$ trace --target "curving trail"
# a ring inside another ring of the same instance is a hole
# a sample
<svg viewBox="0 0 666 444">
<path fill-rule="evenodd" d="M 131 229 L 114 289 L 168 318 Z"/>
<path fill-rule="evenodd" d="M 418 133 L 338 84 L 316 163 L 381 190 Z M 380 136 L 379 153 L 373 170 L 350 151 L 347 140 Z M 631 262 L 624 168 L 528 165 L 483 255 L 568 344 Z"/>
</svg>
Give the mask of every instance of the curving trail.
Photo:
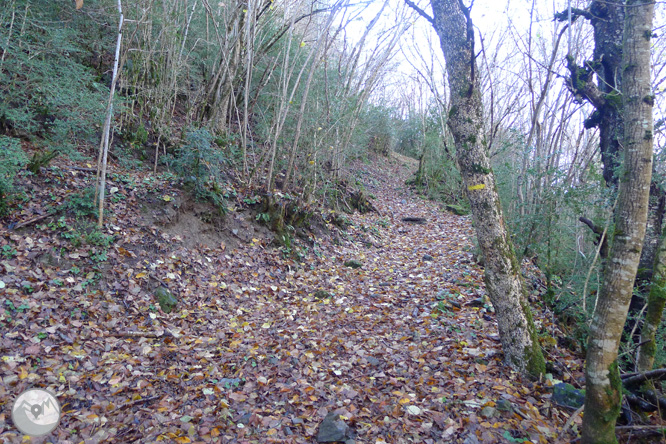
<svg viewBox="0 0 666 444">
<path fill-rule="evenodd" d="M 555 442 L 569 414 L 551 406 L 547 381 L 529 381 L 503 367 L 493 312 L 484 301 L 482 270 L 472 260 L 470 219 L 443 212 L 437 205 L 414 196 L 403 184 L 414 166 L 396 159 L 360 165 L 353 170 L 379 212 L 349 215 L 352 224 L 335 245 L 332 237 L 312 238 L 309 253 L 302 263 L 287 258 L 258 239 L 230 251 L 206 248 L 191 250 L 172 238 L 151 249 L 154 239 L 127 223 L 123 245 L 115 247 L 107 274 L 107 290 L 81 301 L 80 293 L 43 289 L 34 294 L 41 310 L 26 311 L 26 319 L 44 319 L 44 311 L 86 309 L 86 319 L 70 317 L 51 325 L 54 338 L 28 352 L 19 351 L 23 340 L 20 334 L 4 339 L 2 355 L 42 356 L 41 367 L 2 363 L 0 376 L 7 378 L 0 388 L 3 397 L 34 381 L 47 381 L 67 407 L 60 427 L 53 433 L 60 442 L 132 442 L 315 443 L 319 425 L 329 412 L 341 413 L 348 428 L 347 438 L 357 443 L 482 443 L 505 442 Z M 178 311 L 167 315 L 158 310 L 150 292 L 157 280 L 178 292 L 181 302 Z M 548 354 L 573 370 L 577 360 L 551 345 Z M 538 323 L 547 331 L 557 335 L 546 314 L 535 313 Z M 21 442 L 6 426 L 0 436 L 11 442 Z M 426 224 L 403 223 L 403 217 L 425 217 Z M 352 258 L 363 265 L 357 269 L 343 265 Z M 562 380 L 580 375 L 565 374 Z"/>
</svg>

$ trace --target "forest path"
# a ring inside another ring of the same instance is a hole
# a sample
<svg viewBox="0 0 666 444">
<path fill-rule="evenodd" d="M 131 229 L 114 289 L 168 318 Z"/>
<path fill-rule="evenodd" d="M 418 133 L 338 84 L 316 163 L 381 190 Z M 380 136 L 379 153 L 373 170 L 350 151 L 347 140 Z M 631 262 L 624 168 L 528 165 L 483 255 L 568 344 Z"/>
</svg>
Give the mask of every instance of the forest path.
<svg viewBox="0 0 666 444">
<path fill-rule="evenodd" d="M 74 277 L 60 290 L 38 287 L 33 308 L 16 314 L 33 330 L 15 328 L 3 338 L 0 394 L 4 397 L 40 380 L 56 391 L 66 413 L 54 434 L 59 442 L 144 442 L 313 443 L 323 418 L 332 410 L 344 414 L 348 437 L 358 443 L 520 442 L 553 443 L 568 414 L 552 407 L 546 384 L 526 380 L 504 367 L 493 314 L 483 300 L 482 270 L 470 259 L 472 229 L 469 219 L 444 212 L 437 204 L 417 198 L 403 184 L 415 166 L 398 160 L 359 164 L 353 171 L 379 212 L 349 215 L 351 224 L 336 245 L 327 238 L 312 238 L 311 254 L 298 263 L 257 239 L 232 251 L 202 247 L 194 250 L 153 230 L 152 234 L 128 227 L 111 254 L 105 280 L 108 290 L 84 299 Z M 176 292 L 181 302 L 174 313 L 161 313 L 151 293 L 158 281 Z M 29 342 L 30 335 L 45 328 L 50 336 L 43 342 Z M 14 429 L 5 427 L 0 437 L 20 443 Z M 424 217 L 424 224 L 402 222 L 404 217 Z M 344 266 L 348 260 L 360 261 L 361 269 Z M 553 327 L 537 315 L 537 322 L 544 328 Z"/>
</svg>

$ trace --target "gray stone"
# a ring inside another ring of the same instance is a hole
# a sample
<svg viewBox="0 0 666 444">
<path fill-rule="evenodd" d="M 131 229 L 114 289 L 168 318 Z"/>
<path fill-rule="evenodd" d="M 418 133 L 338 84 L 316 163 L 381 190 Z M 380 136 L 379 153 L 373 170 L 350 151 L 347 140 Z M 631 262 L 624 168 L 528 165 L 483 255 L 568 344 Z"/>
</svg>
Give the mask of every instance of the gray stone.
<svg viewBox="0 0 666 444">
<path fill-rule="evenodd" d="M 470 301 L 466 304 L 466 306 L 475 307 L 483 307 L 485 306 L 485 302 L 484 298 L 477 298 Z"/>
<path fill-rule="evenodd" d="M 510 401 L 509 401 L 505 399 L 501 399 L 497 401 L 497 409 L 501 411 L 504 411 L 509 412 L 513 411 L 513 406 Z"/>
<path fill-rule="evenodd" d="M 348 437 L 349 428 L 346 423 L 342 420 L 341 415 L 331 411 L 320 424 L 317 436 L 317 442 L 324 443 L 333 442 L 346 441 Z"/>
<path fill-rule="evenodd" d="M 381 363 L 382 362 L 378 359 L 372 356 L 368 356 L 366 359 L 368 363 L 369 364 L 373 366 L 379 366 Z"/>
<path fill-rule="evenodd" d="M 470 434 L 466 436 L 462 444 L 480 444 L 480 442 L 476 436 L 472 434 Z"/>
<path fill-rule="evenodd" d="M 247 412 L 249 413 L 245 413 L 238 419 L 238 423 L 240 423 L 246 425 L 250 422 L 252 414 L 251 412 Z"/>
<path fill-rule="evenodd" d="M 559 383 L 554 386 L 553 397 L 553 402 L 559 405 L 576 409 L 580 407 L 584 404 L 585 396 L 582 391 L 574 388 L 571 384 L 565 383 Z"/>
<path fill-rule="evenodd" d="M 497 413 L 497 409 L 494 409 L 496 408 L 490 406 L 486 406 L 481 410 L 480 415 L 485 418 L 489 419 L 494 417 Z"/>
<path fill-rule="evenodd" d="M 425 261 L 433 261 L 434 257 L 428 254 L 425 254 L 422 259 Z"/>
<path fill-rule="evenodd" d="M 161 308 L 164 313 L 169 313 L 178 305 L 178 300 L 169 290 L 164 287 L 160 286 L 155 291 L 155 295 Z"/>
</svg>

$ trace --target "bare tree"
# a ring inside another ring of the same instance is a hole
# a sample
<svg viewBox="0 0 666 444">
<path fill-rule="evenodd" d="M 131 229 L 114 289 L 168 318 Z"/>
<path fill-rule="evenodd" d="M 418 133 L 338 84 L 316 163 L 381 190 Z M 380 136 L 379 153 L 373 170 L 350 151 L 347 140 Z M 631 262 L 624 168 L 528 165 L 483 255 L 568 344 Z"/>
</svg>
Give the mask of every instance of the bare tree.
<svg viewBox="0 0 666 444">
<path fill-rule="evenodd" d="M 111 122 L 113 114 L 113 104 L 120 54 L 124 18 L 122 10 L 121 0 L 117 0 L 117 5 L 119 17 L 118 33 L 115 54 L 113 72 L 111 85 L 104 124 L 97 166 L 97 171 L 98 185 L 95 191 L 95 198 L 98 203 L 98 227 L 101 229 L 103 225 L 104 204 L 108 154 Z"/>
</svg>

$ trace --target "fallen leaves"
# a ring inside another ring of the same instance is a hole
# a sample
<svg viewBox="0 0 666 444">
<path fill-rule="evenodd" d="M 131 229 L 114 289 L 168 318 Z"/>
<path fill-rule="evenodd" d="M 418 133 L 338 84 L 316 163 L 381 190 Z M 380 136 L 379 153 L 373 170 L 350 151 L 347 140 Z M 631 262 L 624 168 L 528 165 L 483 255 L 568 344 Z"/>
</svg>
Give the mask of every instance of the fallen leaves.
<svg viewBox="0 0 666 444">
<path fill-rule="evenodd" d="M 3 231 L 0 240 L 16 250 L 16 256 L 0 262 L 3 337 L 0 343 L 0 396 L 7 398 L 37 383 L 55 390 L 66 413 L 55 434 L 58 441 L 91 441 L 102 428 L 109 442 L 311 442 L 323 418 L 333 410 L 344 409 L 343 419 L 359 442 L 443 442 L 473 436 L 480 442 L 517 442 L 552 442 L 567 417 L 549 403 L 548 383 L 526 381 L 503 366 L 492 311 L 485 306 L 482 270 L 472 263 L 467 249 L 472 232 L 468 219 L 444 213 L 433 204 L 412 199 L 396 174 L 375 167 L 362 175 L 381 214 L 349 215 L 349 227 L 337 245 L 325 237 L 309 238 L 310 254 L 296 261 L 269 247 L 257 237 L 235 249 L 189 248 L 179 239 L 142 222 L 129 203 L 138 193 L 119 181 L 117 194 L 128 198 L 115 204 L 111 231 L 116 237 L 103 264 L 93 262 L 94 249 L 87 244 L 76 247 L 53 230 L 26 235 Z M 152 295 L 155 285 L 165 285 L 181 299 L 176 310 L 168 315 L 160 311 Z M 20 438 L 10 424 L 0 421 L 0 439 L 20 443 Z M 170 206 L 177 190 L 160 189 L 153 199 Z M 562 357 L 572 374 L 579 374 L 580 362 L 570 355 Z M 403 223 L 401 218 L 416 215 L 427 220 L 426 224 Z M 64 249 L 64 258 L 46 257 L 55 249 Z M 510 402 L 511 410 L 499 410 L 500 401 Z M 346 266 L 352 259 L 360 268 Z M 478 298 L 479 306 L 467 305 Z"/>
</svg>

